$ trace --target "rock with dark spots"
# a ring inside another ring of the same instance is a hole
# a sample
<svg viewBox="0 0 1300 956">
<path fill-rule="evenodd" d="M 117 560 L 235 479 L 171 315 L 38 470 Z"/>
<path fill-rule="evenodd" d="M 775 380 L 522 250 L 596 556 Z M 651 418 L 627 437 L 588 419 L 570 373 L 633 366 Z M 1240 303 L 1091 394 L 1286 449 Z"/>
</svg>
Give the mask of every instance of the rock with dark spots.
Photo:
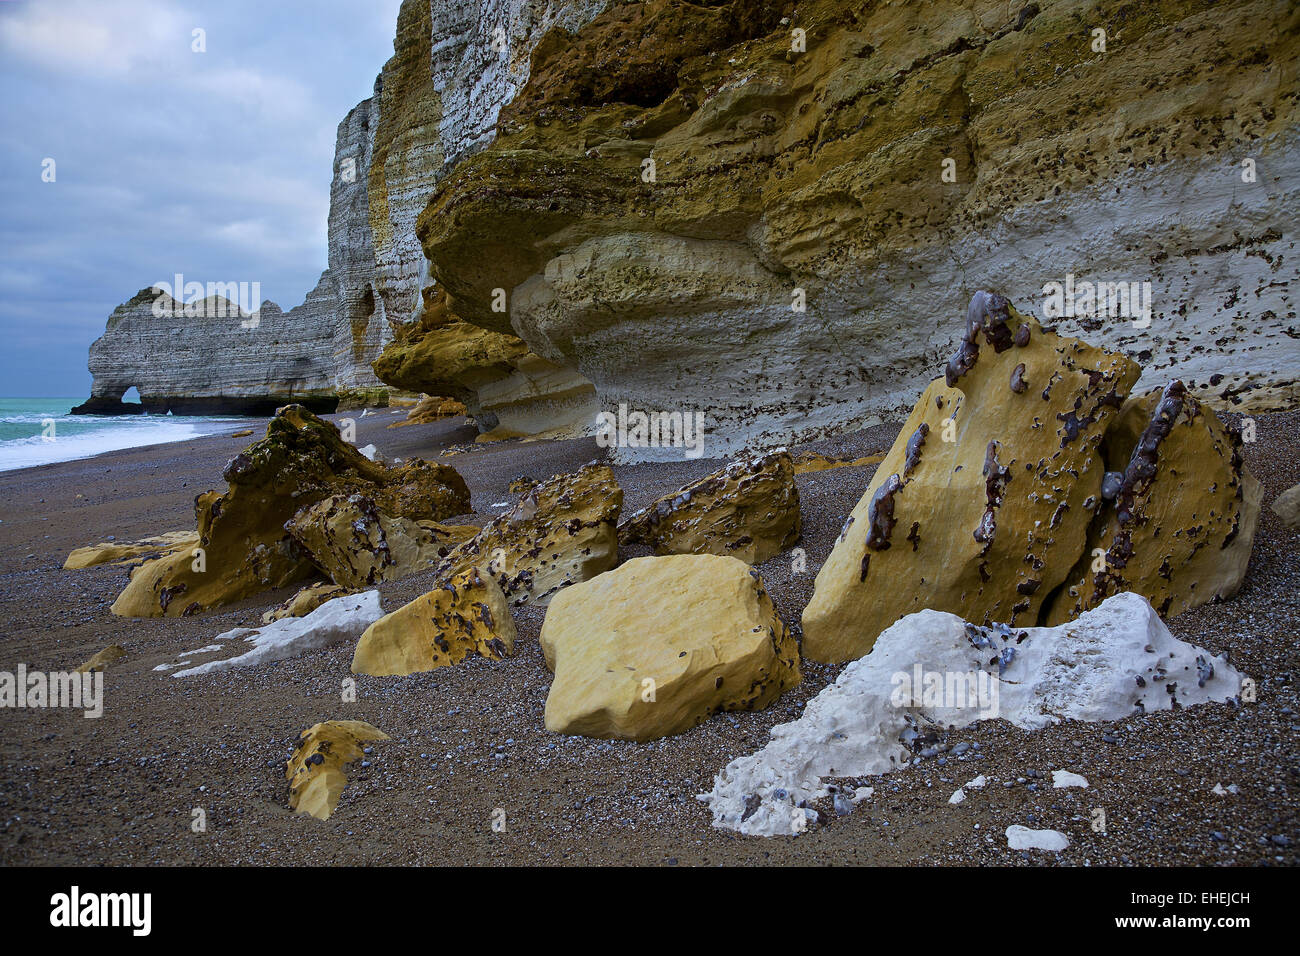
<svg viewBox="0 0 1300 956">
<path fill-rule="evenodd" d="M 594 737 L 648 740 L 687 731 L 716 712 L 763 709 L 800 681 L 799 653 L 794 636 L 777 615 L 759 576 L 741 560 L 716 555 L 676 555 L 632 559 L 617 569 L 559 593 L 548 610 L 540 639 L 547 664 L 556 674 L 546 701 L 545 720 L 548 731 Z"/>
<path fill-rule="evenodd" d="M 475 568 L 470 568 L 377 621 L 366 630 L 358 642 L 351 668 L 354 673 L 377 676 L 400 675 L 432 670 L 458 663 L 473 653 L 494 660 L 501 660 L 513 653 L 516 631 L 505 596 L 495 581 Z"/>
<path fill-rule="evenodd" d="M 299 589 L 295 594 L 283 603 L 262 615 L 262 624 L 268 624 L 284 618 L 305 616 L 327 602 L 336 598 L 345 596 L 351 593 L 348 588 L 328 582 L 318 582 Z"/>
<path fill-rule="evenodd" d="M 346 765 L 360 758 L 366 750 L 364 742 L 390 739 L 388 735 L 364 721 L 338 720 L 319 723 L 303 732 L 294 742 L 294 750 L 286 765 L 286 777 L 289 782 L 289 802 L 293 810 L 326 820 L 335 810 L 348 779 L 344 769 Z"/>
<path fill-rule="evenodd" d="M 384 580 L 392 580 L 432 568 L 457 545 L 472 538 L 480 529 L 470 525 L 451 525 L 387 514 L 366 494 L 332 496 L 298 512 L 286 525 L 286 530 L 319 569 L 338 585 L 355 589 L 370 587 Z"/>
<path fill-rule="evenodd" d="M 1102 450 L 1107 472 L 1102 491 L 1103 502 L 1092 515 L 1086 547 L 1066 587 L 1060 590 L 1047 613 L 1047 623 L 1067 621 L 1120 591 L 1133 591 L 1146 597 L 1163 617 L 1169 618 L 1195 606 L 1234 595 L 1243 584 L 1260 509 L 1263 489 L 1242 463 L 1240 434 L 1224 426 L 1215 413 L 1189 394 L 1176 379 L 1167 386 L 1129 399 L 1108 431 Z"/>
<path fill-rule="evenodd" d="M 454 547 L 434 568 L 440 581 L 475 566 L 495 579 L 512 605 L 531 603 L 544 606 L 563 587 L 584 581 L 610 569 L 617 563 L 618 544 L 616 527 L 622 503 L 622 491 L 609 467 L 592 462 L 573 474 L 556 476 L 532 488 L 514 507 L 498 516 L 470 539 Z"/>
<path fill-rule="evenodd" d="M 665 496 L 619 523 L 620 542 L 652 545 L 657 554 L 714 554 L 732 556 L 751 564 L 761 563 L 793 546 L 800 538 L 801 520 L 794 465 L 789 454 L 783 451 L 730 463 L 725 468 Z"/>
<path fill-rule="evenodd" d="M 268 425 L 266 437 L 242 450 L 227 466 L 223 475 L 229 486 L 224 493 L 209 491 L 196 497 L 198 542 L 196 548 L 187 548 L 145 563 L 133 572 L 130 582 L 111 608 L 115 615 L 133 617 L 188 615 L 303 580 L 316 572 L 316 567 L 285 529 L 286 522 L 302 509 L 331 496 L 365 493 L 383 513 L 417 519 L 437 520 L 470 511 L 470 496 L 462 477 L 449 466 L 412 459 L 398 469 L 372 462 L 343 440 L 337 428 L 299 405 L 281 407 Z"/>
<path fill-rule="evenodd" d="M 817 577 L 814 595 L 803 615 L 804 655 L 820 661 L 851 660 L 869 651 L 877 635 L 902 616 L 924 608 L 946 611 L 976 622 L 1002 621 L 1014 625 L 1036 625 L 1042 606 L 1067 579 L 1081 553 L 1092 513 L 1084 502 L 1100 495 L 1104 467 L 1098 450 L 1108 425 L 1140 374 L 1137 365 L 1125 357 L 1045 330 L 1001 296 L 979 293 L 972 300 L 961 345 L 943 377 L 931 383 L 917 403 Z M 1018 390 L 1006 387 L 1020 369 L 1018 376 L 1036 387 Z"/>
</svg>

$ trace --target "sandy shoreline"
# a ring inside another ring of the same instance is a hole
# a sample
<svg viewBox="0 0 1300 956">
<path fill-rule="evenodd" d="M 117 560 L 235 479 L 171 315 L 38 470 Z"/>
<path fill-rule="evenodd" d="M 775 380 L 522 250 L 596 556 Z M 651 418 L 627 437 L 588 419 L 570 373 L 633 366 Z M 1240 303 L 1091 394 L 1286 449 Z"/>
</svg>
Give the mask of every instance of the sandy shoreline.
<svg viewBox="0 0 1300 956">
<path fill-rule="evenodd" d="M 541 712 L 550 682 L 537 642 L 543 611 L 519 609 L 517 656 L 498 664 L 478 658 L 436 672 L 397 678 L 359 678 L 357 703 L 340 703 L 340 682 L 350 675 L 350 643 L 269 666 L 175 680 L 151 669 L 231 628 L 252 623 L 290 589 L 188 619 L 121 620 L 107 610 L 126 580 L 125 568 L 60 569 L 70 550 L 115 536 L 120 542 L 193 526 L 193 495 L 221 484 L 221 467 L 265 428 L 253 419 L 254 437 L 210 436 L 0 474 L 0 668 L 70 669 L 110 643 L 121 643 L 129 655 L 106 675 L 105 714 L 96 721 L 68 711 L 0 710 L 0 864 L 634 863 L 1064 864 L 1296 864 L 1300 825 L 1300 707 L 1291 681 L 1300 663 L 1300 562 L 1295 539 L 1265 506 L 1247 585 L 1233 601 L 1194 610 L 1169 622 L 1174 635 L 1231 656 L 1259 684 L 1259 702 L 1240 709 L 1218 704 L 1104 724 L 1067 724 L 1032 734 L 995 721 L 950 736 L 977 745 L 967 755 L 864 781 L 877 792 L 854 812 L 796 838 L 746 838 L 712 828 L 707 808 L 695 798 L 730 759 L 761 748 L 772 725 L 792 718 L 840 669 L 806 664 L 804 682 L 766 711 L 716 716 L 688 733 L 648 744 L 561 737 L 544 731 Z M 289 740 L 318 720 L 366 719 L 394 738 L 375 745 L 367 768 L 354 765 L 338 811 L 327 822 L 294 815 L 287 805 L 283 763 Z M 868 465 L 799 476 L 808 569 L 794 574 L 788 553 L 758 566 L 783 618 L 796 623 L 815 574 L 874 470 Z M 443 459 L 465 476 L 480 524 L 516 498 L 505 489 L 518 474 L 543 479 L 604 455 L 593 440 L 488 444 Z M 383 409 L 356 419 L 358 446 L 374 442 L 388 457 L 435 457 L 440 449 L 469 443 L 476 432 L 461 419 L 389 430 L 407 409 Z M 1265 486 L 1265 503 L 1300 480 L 1300 412 L 1258 417 L 1258 441 L 1246 447 L 1246 464 Z M 614 467 L 629 511 L 719 466 L 716 460 Z M 1073 844 L 1060 855 L 1008 851 L 1002 831 L 1016 823 L 1065 831 Z M 810 446 L 827 453 L 864 455 L 887 450 L 897 430 L 888 425 Z M 429 587 L 427 574 L 381 585 L 385 610 L 394 610 Z M 1092 783 L 1088 790 L 1052 790 L 1051 769 L 1080 772 Z M 947 804 L 952 791 L 980 773 L 990 784 L 957 807 Z M 1107 833 L 1094 833 L 1089 822 L 1098 806 L 1106 811 Z M 206 810 L 208 832 L 191 832 L 191 811 Z M 495 809 L 505 810 L 506 831 L 491 828 Z M 1215 783 L 1239 788 L 1235 795 L 1216 796 Z"/>
</svg>

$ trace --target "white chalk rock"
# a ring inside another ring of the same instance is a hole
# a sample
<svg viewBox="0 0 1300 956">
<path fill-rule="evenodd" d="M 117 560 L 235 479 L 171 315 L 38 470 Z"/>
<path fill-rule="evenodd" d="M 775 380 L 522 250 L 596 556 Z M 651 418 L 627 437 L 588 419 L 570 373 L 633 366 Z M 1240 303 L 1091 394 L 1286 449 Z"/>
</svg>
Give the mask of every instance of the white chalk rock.
<svg viewBox="0 0 1300 956">
<path fill-rule="evenodd" d="M 240 638 L 251 647 L 243 653 L 231 658 L 210 661 L 170 674 L 175 678 L 191 676 L 287 659 L 306 652 L 349 640 L 356 641 L 366 629 L 383 615 L 379 591 L 372 590 L 363 593 L 344 596 L 327 602 L 303 617 L 287 617 L 257 628 L 237 628 L 221 634 L 216 638 L 221 648 L 225 646 L 223 642 Z"/>
<path fill-rule="evenodd" d="M 357 450 L 368 459 L 379 464 L 386 464 L 386 457 L 378 450 L 376 446 L 372 443 Z"/>
<path fill-rule="evenodd" d="M 979 790 L 984 788 L 987 784 L 987 780 L 985 776 L 981 774 L 964 785 L 963 789 L 970 790 Z"/>
<path fill-rule="evenodd" d="M 949 803 L 954 805 L 962 803 L 966 798 L 966 794 L 964 790 L 959 788 L 951 796 L 948 801 Z"/>
<path fill-rule="evenodd" d="M 879 775 L 905 766 L 948 727 L 961 728 L 986 718 L 1000 717 L 1031 731 L 1067 719 L 1094 721 L 1116 720 L 1140 712 L 1228 700 L 1240 695 L 1242 675 L 1224 660 L 1173 637 L 1144 597 L 1122 592 L 1072 622 L 1049 628 L 976 627 L 948 613 L 926 610 L 906 616 L 882 633 L 871 653 L 847 666 L 837 680 L 809 703 L 800 719 L 773 727 L 770 742 L 760 752 L 731 761 L 716 777 L 712 791 L 699 797 L 711 805 L 714 825 L 753 835 L 787 834 L 793 806 L 825 797 L 823 778 Z"/>
<path fill-rule="evenodd" d="M 1054 830 L 1033 830 L 1020 825 L 1011 825 L 1006 830 L 1006 835 L 1008 842 L 1008 847 L 1013 850 L 1028 850 L 1032 849 L 1059 852 L 1069 847 L 1069 841 L 1065 834 Z"/>
<path fill-rule="evenodd" d="M 1087 779 L 1081 775 L 1072 772 L 1061 770 L 1056 770 L 1052 772 L 1054 788 L 1068 788 L 1073 787 L 1088 788 L 1089 784 Z"/>
</svg>

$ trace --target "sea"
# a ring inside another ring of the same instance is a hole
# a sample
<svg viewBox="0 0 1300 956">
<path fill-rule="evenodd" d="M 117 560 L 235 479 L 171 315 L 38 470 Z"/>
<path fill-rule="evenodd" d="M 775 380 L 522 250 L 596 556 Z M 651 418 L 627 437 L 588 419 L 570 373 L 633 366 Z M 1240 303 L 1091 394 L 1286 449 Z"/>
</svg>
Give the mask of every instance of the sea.
<svg viewBox="0 0 1300 956">
<path fill-rule="evenodd" d="M 69 411 L 83 400 L 78 398 L 0 398 L 0 472 L 45 464 L 86 458 L 109 451 L 181 441 L 248 427 L 248 418 L 160 415 L 130 415 L 124 416 L 70 415 Z"/>
</svg>

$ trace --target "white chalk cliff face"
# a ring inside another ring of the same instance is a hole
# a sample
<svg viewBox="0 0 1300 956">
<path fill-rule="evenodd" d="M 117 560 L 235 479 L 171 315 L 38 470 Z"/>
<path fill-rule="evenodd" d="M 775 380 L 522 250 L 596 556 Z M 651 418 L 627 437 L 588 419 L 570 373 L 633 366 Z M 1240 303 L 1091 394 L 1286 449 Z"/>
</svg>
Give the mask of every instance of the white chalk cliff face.
<svg viewBox="0 0 1300 956">
<path fill-rule="evenodd" d="M 328 234 L 328 267 L 302 304 L 284 313 L 276 303 L 251 300 L 254 282 L 210 297 L 188 309 L 171 296 L 181 291 L 160 294 L 152 287 L 143 289 L 111 314 L 104 334 L 91 346 L 88 365 L 93 377 L 92 396 L 78 411 L 110 414 L 141 409 L 121 404 L 123 393 L 136 386 L 144 412 L 186 414 L 271 414 L 276 407 L 297 402 L 317 411 L 332 411 L 349 390 L 382 388 L 370 365 L 393 336 L 375 309 L 374 264 L 365 176 L 373 141 L 372 99 L 355 107 L 338 127 Z"/>
</svg>

